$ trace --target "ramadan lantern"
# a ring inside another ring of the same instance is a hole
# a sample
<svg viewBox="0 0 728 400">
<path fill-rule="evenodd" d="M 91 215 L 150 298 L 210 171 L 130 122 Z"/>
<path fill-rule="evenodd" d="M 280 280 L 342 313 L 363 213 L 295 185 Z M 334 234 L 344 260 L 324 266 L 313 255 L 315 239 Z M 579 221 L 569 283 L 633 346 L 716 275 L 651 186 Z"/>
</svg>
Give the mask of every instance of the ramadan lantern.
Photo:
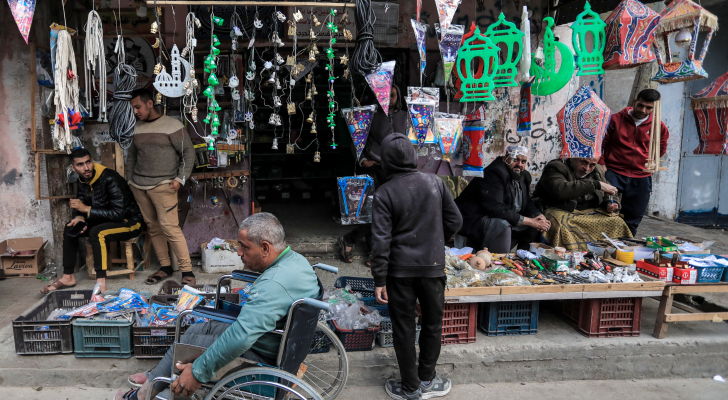
<svg viewBox="0 0 728 400">
<path fill-rule="evenodd" d="M 596 75 L 605 73 L 602 67 L 603 61 L 603 53 L 605 45 L 605 32 L 606 24 L 603 22 L 598 14 L 591 10 L 590 2 L 586 1 L 584 11 L 578 15 L 576 21 L 571 25 L 572 33 L 572 42 L 574 50 L 576 53 L 576 62 L 578 66 L 578 71 L 577 76 L 592 75 Z"/>
<path fill-rule="evenodd" d="M 660 15 L 636 0 L 623 0 L 606 20 L 606 43 L 603 54 L 604 62 L 602 66 L 605 70 L 632 68 L 655 60 L 655 54 L 653 50 L 653 45 L 657 28 L 660 21 Z"/>
<path fill-rule="evenodd" d="M 499 64 L 494 76 L 493 81 L 495 87 L 501 87 L 518 86 L 515 80 L 518 71 L 516 66 L 522 56 L 523 47 L 521 43 L 524 33 L 515 27 L 516 25 L 505 20 L 505 15 L 501 13 L 496 23 L 490 25 L 484 35 L 490 39 L 496 47 L 503 43 L 505 47 L 505 52 L 501 54 L 502 60 Z"/>
<path fill-rule="evenodd" d="M 487 37 L 476 27 L 474 34 L 464 42 L 458 53 L 458 58 L 456 62 L 456 72 L 461 81 L 460 90 L 463 94 L 459 102 L 487 101 L 496 100 L 492 93 L 494 86 L 493 79 L 498 69 L 498 56 L 499 48 L 492 43 L 491 39 Z M 483 68 L 483 72 L 481 76 L 477 78 L 477 71 L 473 60 L 477 60 L 489 68 Z"/>
<path fill-rule="evenodd" d="M 671 83 L 705 78 L 709 76 L 702 66 L 711 38 L 718 25 L 717 17 L 697 4 L 689 0 L 675 0 L 662 12 L 656 35 L 656 41 L 654 45 L 658 64 L 658 73 L 651 79 L 663 83 Z M 685 61 L 672 62 L 672 54 L 669 43 L 669 37 L 675 32 L 675 42 L 678 46 L 688 48 L 688 54 Z M 698 58 L 695 58 L 695 54 L 699 31 L 708 31 Z M 657 46 L 657 40 L 663 40 L 665 52 L 664 58 Z"/>
<path fill-rule="evenodd" d="M 692 97 L 690 107 L 693 110 L 700 143 L 698 148 L 694 150 L 694 154 L 728 154 L 728 142 L 726 142 L 726 133 L 728 133 L 728 71 L 707 87 Z"/>
<path fill-rule="evenodd" d="M 557 118 L 562 137 L 562 147 L 561 158 L 601 158 L 603 140 L 611 119 L 611 111 L 590 86 L 586 85 L 581 87 L 559 112 Z"/>
<path fill-rule="evenodd" d="M 532 94 L 543 96 L 549 95 L 555 93 L 567 85 L 571 79 L 574 71 L 574 66 L 573 55 L 570 48 L 562 43 L 555 40 L 552 29 L 554 22 L 553 17 L 545 17 L 546 26 L 544 32 L 544 43 L 543 47 L 544 59 L 543 67 L 533 61 L 531 65 L 530 74 L 535 78 L 532 89 Z M 557 49 L 561 57 L 561 62 L 557 69 L 555 53 Z"/>
</svg>

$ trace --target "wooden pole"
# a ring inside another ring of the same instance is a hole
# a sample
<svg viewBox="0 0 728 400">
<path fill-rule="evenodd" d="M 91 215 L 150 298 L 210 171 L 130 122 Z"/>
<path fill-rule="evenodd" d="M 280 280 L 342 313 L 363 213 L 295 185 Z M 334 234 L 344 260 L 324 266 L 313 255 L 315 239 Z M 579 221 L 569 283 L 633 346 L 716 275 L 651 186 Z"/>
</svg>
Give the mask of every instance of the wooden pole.
<svg viewBox="0 0 728 400">
<path fill-rule="evenodd" d="M 247 6 L 283 6 L 306 7 L 343 7 L 344 3 L 323 2 L 303 1 L 225 1 L 223 2 L 219 1 L 191 0 L 158 0 L 154 3 L 159 6 L 164 5 L 202 5 Z M 354 8 L 357 6 L 353 3 L 347 3 L 346 7 Z"/>
</svg>

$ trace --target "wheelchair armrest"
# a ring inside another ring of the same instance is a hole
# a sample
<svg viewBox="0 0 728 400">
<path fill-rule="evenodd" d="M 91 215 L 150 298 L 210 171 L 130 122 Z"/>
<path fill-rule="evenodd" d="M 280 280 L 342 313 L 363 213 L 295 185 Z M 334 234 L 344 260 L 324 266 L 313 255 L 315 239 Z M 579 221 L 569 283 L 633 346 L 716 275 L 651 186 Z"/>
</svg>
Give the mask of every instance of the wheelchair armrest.
<svg viewBox="0 0 728 400">
<path fill-rule="evenodd" d="M 333 266 L 328 265 L 326 264 L 318 263 L 313 265 L 312 266 L 312 267 L 322 269 L 322 270 L 336 274 L 338 273 L 338 268 Z"/>
<path fill-rule="evenodd" d="M 232 279 L 234 279 L 247 282 L 253 282 L 261 275 L 258 273 L 248 271 L 236 270 L 232 271 L 231 275 Z"/>
<path fill-rule="evenodd" d="M 165 382 L 171 385 L 173 381 L 173 379 L 166 377 L 161 376 L 156 378 L 152 381 L 152 385 L 156 382 Z M 146 394 L 145 400 L 152 400 L 151 396 L 153 391 L 150 387 Z M 170 389 L 170 399 L 173 399 L 174 394 L 173 396 Z"/>
<path fill-rule="evenodd" d="M 228 323 L 233 323 L 237 319 L 240 312 L 242 306 L 232 304 L 228 304 L 225 309 L 219 309 L 203 306 L 197 306 L 193 308 L 192 313 L 194 315 L 218 321 Z"/>
</svg>

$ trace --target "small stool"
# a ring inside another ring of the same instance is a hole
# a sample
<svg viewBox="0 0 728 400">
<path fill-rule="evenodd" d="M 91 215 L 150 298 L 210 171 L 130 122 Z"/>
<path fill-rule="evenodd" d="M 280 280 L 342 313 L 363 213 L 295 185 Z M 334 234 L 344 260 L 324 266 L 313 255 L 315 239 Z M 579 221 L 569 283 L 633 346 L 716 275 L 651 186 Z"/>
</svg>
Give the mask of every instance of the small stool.
<svg viewBox="0 0 728 400">
<path fill-rule="evenodd" d="M 149 267 L 151 251 L 151 241 L 147 232 L 142 232 L 139 237 L 123 241 L 114 241 L 107 243 L 107 277 L 128 274 L 130 280 L 134 280 L 134 274 L 141 266 L 142 269 Z M 94 267 L 93 252 L 91 245 L 87 242 L 86 246 L 87 250 L 86 264 L 90 280 L 96 280 L 96 272 Z M 135 253 L 134 248 L 137 247 L 137 242 L 143 235 L 143 253 L 138 248 L 136 253 L 140 253 L 141 262 L 136 263 Z M 116 255 L 122 247 L 124 250 L 124 258 L 113 258 L 112 255 Z M 113 269 L 114 264 L 123 264 L 125 268 L 119 269 Z"/>
</svg>

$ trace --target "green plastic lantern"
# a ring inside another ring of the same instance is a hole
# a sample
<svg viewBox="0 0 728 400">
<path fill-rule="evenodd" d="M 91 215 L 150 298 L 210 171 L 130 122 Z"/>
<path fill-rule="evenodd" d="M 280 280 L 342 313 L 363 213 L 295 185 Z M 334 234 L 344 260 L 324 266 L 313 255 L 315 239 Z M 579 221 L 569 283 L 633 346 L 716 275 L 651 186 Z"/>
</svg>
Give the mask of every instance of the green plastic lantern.
<svg viewBox="0 0 728 400">
<path fill-rule="evenodd" d="M 212 72 L 209 76 L 207 81 L 211 86 L 215 86 L 219 85 L 219 81 L 214 72 Z"/>
<path fill-rule="evenodd" d="M 217 114 L 213 115 L 211 124 L 212 124 L 213 127 L 219 127 L 221 123 L 220 122 L 219 118 Z"/>
<path fill-rule="evenodd" d="M 211 46 L 212 54 L 214 54 L 216 56 L 220 54 L 220 50 L 215 47 L 216 46 Z"/>
<path fill-rule="evenodd" d="M 216 16 L 214 17 L 213 18 L 213 22 L 219 26 L 222 26 L 224 23 L 224 19 L 220 17 Z"/>
<path fill-rule="evenodd" d="M 213 34 L 213 46 L 220 46 L 221 43 L 216 35 Z"/>
<path fill-rule="evenodd" d="M 458 53 L 458 57 L 456 63 L 456 72 L 461 82 L 460 90 L 463 94 L 459 102 L 490 101 L 496 98 L 491 94 L 494 87 L 493 79 L 499 67 L 498 62 L 498 52 L 501 50 L 486 36 L 476 27 L 474 35 L 465 40 Z M 473 60 L 479 57 L 484 68 L 481 76 L 476 76 L 476 72 Z"/>
<path fill-rule="evenodd" d="M 207 124 L 209 124 L 211 121 L 212 114 L 208 114 L 204 120 L 203 118 L 203 122 Z"/>
<path fill-rule="evenodd" d="M 543 19 L 547 25 L 544 32 L 544 67 L 539 66 L 538 63 L 532 61 L 530 73 L 535 79 L 532 88 L 532 94 L 543 96 L 552 94 L 566 86 L 571 79 L 574 72 L 574 67 L 573 54 L 570 49 L 566 45 L 555 40 L 552 29 L 555 21 L 550 16 Z M 555 53 L 557 48 L 561 56 L 561 63 L 557 71 Z"/>
<path fill-rule="evenodd" d="M 215 59 L 216 58 L 212 57 L 208 65 L 208 67 L 210 70 L 214 70 L 217 69 L 217 65 L 216 64 Z"/>
<path fill-rule="evenodd" d="M 519 86 L 515 80 L 517 73 L 516 65 L 520 60 L 523 51 L 522 42 L 523 32 L 517 29 L 515 24 L 507 21 L 503 13 L 501 13 L 496 23 L 490 25 L 486 31 L 485 36 L 491 39 L 492 43 L 500 48 L 499 44 L 503 43 L 506 46 L 505 53 L 500 55 L 505 57 L 505 61 L 501 62 L 493 78 L 494 87 L 508 87 Z"/>
<path fill-rule="evenodd" d="M 211 139 L 209 143 L 209 145 L 208 150 L 210 151 L 214 151 L 215 148 L 214 147 L 215 140 L 213 139 Z"/>
<path fill-rule="evenodd" d="M 215 136 L 219 135 L 218 134 L 218 127 L 214 127 L 214 125 L 211 129 L 211 134 Z"/>
<path fill-rule="evenodd" d="M 578 76 L 604 74 L 602 66 L 604 61 L 603 54 L 606 43 L 606 23 L 604 23 L 596 12 L 592 11 L 588 0 L 584 7 L 584 11 L 578 15 L 576 21 L 571 25 L 572 33 L 572 41 L 573 47 L 577 55 L 576 62 L 578 66 Z M 591 39 L 591 45 L 590 47 L 589 38 Z"/>
<path fill-rule="evenodd" d="M 217 100 L 213 99 L 211 103 L 211 108 L 215 111 L 221 111 L 221 108 L 218 103 Z"/>
<path fill-rule="evenodd" d="M 212 98 L 214 95 L 214 90 L 212 86 L 208 86 L 203 93 L 204 96 L 210 98 Z"/>
</svg>

